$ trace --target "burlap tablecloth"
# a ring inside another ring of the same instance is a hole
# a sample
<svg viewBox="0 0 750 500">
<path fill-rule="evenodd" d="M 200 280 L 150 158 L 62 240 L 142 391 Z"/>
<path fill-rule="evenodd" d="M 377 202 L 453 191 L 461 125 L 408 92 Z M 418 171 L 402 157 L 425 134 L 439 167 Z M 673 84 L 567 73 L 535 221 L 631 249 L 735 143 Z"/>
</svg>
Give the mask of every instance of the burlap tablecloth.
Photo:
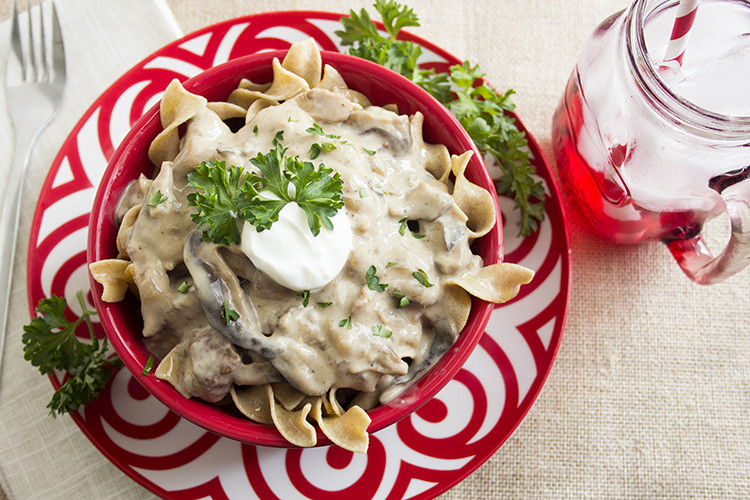
<svg viewBox="0 0 750 500">
<path fill-rule="evenodd" d="M 722 284 L 706 287 L 693 284 L 683 276 L 662 245 L 655 243 L 631 247 L 608 244 L 587 233 L 577 213 L 568 208 L 574 274 L 570 308 L 562 345 L 548 382 L 530 413 L 507 443 L 483 466 L 443 496 L 447 498 L 750 498 L 750 342 L 750 271 L 746 270 Z M 83 435 L 70 418 L 48 418 L 45 405 L 53 391 L 48 381 L 22 359 L 20 328 L 28 321 L 24 275 L 26 246 L 33 207 L 45 173 L 67 133 L 88 106 L 113 80 L 143 57 L 174 38 L 177 27 L 165 25 L 158 1 L 58 0 L 67 35 L 73 40 L 78 32 L 97 35 L 89 54 L 96 58 L 117 46 L 126 47 L 118 57 L 93 69 L 81 53 L 71 67 L 71 84 L 61 117 L 55 122 L 36 152 L 26 187 L 10 327 L 0 382 L 0 482 L 8 498 L 146 498 L 152 495 L 119 471 Z M 626 0 L 524 0 L 483 1 L 409 0 L 423 26 L 412 31 L 460 57 L 480 64 L 496 87 L 515 89 L 518 112 L 554 167 L 550 144 L 550 121 L 574 62 L 585 40 L 600 21 L 628 5 Z M 262 11 L 298 9 L 342 12 L 371 6 L 369 1 L 330 0 L 326 2 L 279 0 L 252 1 L 166 0 L 181 30 L 186 33 L 220 20 Z M 118 40 L 124 31 L 116 26 L 136 22 L 146 25 L 139 40 Z M 97 10 L 102 25 L 75 26 L 81 8 Z M 0 151 L 6 165 L 10 160 L 6 116 L 0 116 Z M 0 20 L 9 18 L 9 0 L 1 0 Z M 1 45 L 7 51 L 6 24 Z"/>
</svg>

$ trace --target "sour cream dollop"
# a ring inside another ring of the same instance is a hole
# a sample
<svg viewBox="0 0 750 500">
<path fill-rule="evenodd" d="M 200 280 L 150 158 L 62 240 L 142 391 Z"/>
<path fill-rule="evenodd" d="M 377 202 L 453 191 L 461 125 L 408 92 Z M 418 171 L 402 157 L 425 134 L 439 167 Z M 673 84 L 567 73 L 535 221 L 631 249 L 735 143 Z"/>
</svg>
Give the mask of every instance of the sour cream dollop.
<svg viewBox="0 0 750 500">
<path fill-rule="evenodd" d="M 333 231 L 322 226 L 318 235 L 314 237 L 308 225 L 306 214 L 297 204 L 292 202 L 284 206 L 280 212 L 278 220 L 272 224 L 270 229 L 258 232 L 255 226 L 245 222 L 242 229 L 241 248 L 256 267 L 281 285 L 296 291 L 313 290 L 323 287 L 335 278 L 345 264 L 352 249 L 352 233 L 348 215 L 343 208 L 332 218 Z"/>
</svg>

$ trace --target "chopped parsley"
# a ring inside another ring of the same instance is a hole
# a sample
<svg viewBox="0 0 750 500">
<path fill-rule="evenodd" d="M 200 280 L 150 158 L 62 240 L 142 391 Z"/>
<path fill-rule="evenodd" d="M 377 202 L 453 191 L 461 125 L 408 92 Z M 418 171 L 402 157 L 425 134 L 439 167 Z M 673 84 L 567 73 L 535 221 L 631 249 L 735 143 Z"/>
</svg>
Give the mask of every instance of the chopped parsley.
<svg viewBox="0 0 750 500">
<path fill-rule="evenodd" d="M 230 308 L 227 300 L 224 300 L 223 307 L 224 317 L 227 325 L 239 319 L 240 315 L 234 310 Z"/>
<path fill-rule="evenodd" d="M 185 281 L 183 281 L 178 288 L 178 291 L 182 294 L 186 294 L 188 291 L 190 287 L 190 285 Z"/>
<path fill-rule="evenodd" d="M 315 159 L 319 156 L 322 151 L 330 152 L 338 148 L 334 143 L 328 142 L 322 142 L 320 143 L 314 143 L 310 146 L 309 155 L 310 159 Z"/>
<path fill-rule="evenodd" d="M 380 325 L 373 326 L 372 329 L 372 334 L 386 339 L 391 337 L 393 332 L 387 329 L 383 324 L 378 324 Z"/>
<path fill-rule="evenodd" d="M 371 265 L 366 272 L 365 276 L 367 285 L 369 289 L 374 291 L 381 292 L 385 290 L 389 286 L 388 284 L 380 283 L 379 279 L 376 275 L 377 269 L 374 265 Z"/>
<path fill-rule="evenodd" d="M 342 320 L 338 323 L 338 326 L 343 328 L 344 327 L 351 329 L 352 327 L 352 319 L 350 315 L 349 317 Z"/>
<path fill-rule="evenodd" d="M 150 355 L 148 358 L 143 370 L 142 369 L 141 375 L 145 376 L 149 375 L 153 368 L 154 367 L 155 359 L 153 355 Z"/>
<path fill-rule="evenodd" d="M 148 206 L 153 207 L 155 207 L 164 202 L 168 199 L 166 196 L 162 195 L 161 191 L 159 190 L 158 190 L 149 197 Z"/>
<path fill-rule="evenodd" d="M 303 307 L 307 307 L 309 305 L 310 295 L 310 291 L 308 290 L 304 290 L 297 293 L 297 297 L 301 298 L 303 301 Z"/>
<path fill-rule="evenodd" d="M 395 297 L 399 299 L 399 308 L 403 308 L 409 305 L 410 304 L 410 300 L 398 289 L 396 289 L 393 293 L 394 297 Z"/>
<path fill-rule="evenodd" d="M 412 276 L 425 287 L 431 287 L 435 285 L 430 282 L 428 277 L 425 271 L 421 268 L 416 271 L 412 273 Z"/>
<path fill-rule="evenodd" d="M 334 303 L 332 302 L 317 302 L 317 305 L 323 309 L 324 309 L 332 305 Z"/>
<path fill-rule="evenodd" d="M 329 134 L 325 133 L 320 125 L 315 123 L 305 131 L 311 134 L 331 139 L 339 139 L 342 137 L 339 135 Z"/>
</svg>

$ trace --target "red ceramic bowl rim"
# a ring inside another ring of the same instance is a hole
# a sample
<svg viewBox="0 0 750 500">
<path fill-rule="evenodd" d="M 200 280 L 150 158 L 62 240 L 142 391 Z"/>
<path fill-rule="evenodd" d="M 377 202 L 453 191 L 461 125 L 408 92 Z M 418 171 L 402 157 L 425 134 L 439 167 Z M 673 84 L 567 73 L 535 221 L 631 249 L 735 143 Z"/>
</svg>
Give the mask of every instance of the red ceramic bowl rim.
<svg viewBox="0 0 750 500">
<path fill-rule="evenodd" d="M 243 442 L 257 445 L 283 447 L 291 447 L 274 426 L 255 423 L 239 414 L 231 414 L 216 405 L 194 398 L 186 399 L 167 382 L 142 373 L 150 355 L 146 348 L 140 331 L 135 332 L 124 323 L 138 303 L 132 297 L 118 303 L 106 303 L 101 300 L 102 287 L 89 274 L 93 301 L 103 327 L 113 347 L 129 370 L 145 389 L 178 415 L 214 433 Z M 430 141 L 431 129 L 452 135 L 454 144 L 447 144 L 451 153 L 459 154 L 469 149 L 474 153 L 466 172 L 468 179 L 494 193 L 494 187 L 480 154 L 470 137 L 449 111 L 428 93 L 407 79 L 375 63 L 341 53 L 321 51 L 323 62 L 336 68 L 348 83 L 353 74 L 366 80 L 349 86 L 363 92 L 376 104 L 383 105 L 394 100 L 381 101 L 360 87 L 384 81 L 388 83 L 388 93 L 414 101 L 425 116 L 425 139 Z M 151 141 L 160 130 L 158 102 L 136 122 L 115 151 L 103 175 L 95 196 L 89 224 L 87 259 L 89 263 L 116 257 L 114 208 L 127 182 L 135 178 L 133 161 L 139 161 L 140 168 L 150 176 L 154 169 L 153 164 L 141 165 Z M 494 305 L 474 298 L 469 319 L 456 342 L 431 369 L 401 396 L 368 412 L 372 421 L 367 430 L 371 433 L 397 422 L 427 402 L 454 377 L 468 358 L 483 334 Z M 270 74 L 270 64 L 274 56 L 282 60 L 287 51 L 270 51 L 237 58 L 211 68 L 182 83 L 186 90 L 203 95 L 210 100 L 223 100 L 247 72 L 262 68 Z M 502 225 L 497 197 L 493 195 L 497 217 L 495 228 L 474 243 L 474 251 L 483 257 L 486 266 L 502 260 Z M 398 100 L 400 112 L 412 114 L 408 101 Z M 331 443 L 318 429 L 318 446 Z M 229 88 L 220 96 L 210 95 L 216 88 Z"/>
</svg>

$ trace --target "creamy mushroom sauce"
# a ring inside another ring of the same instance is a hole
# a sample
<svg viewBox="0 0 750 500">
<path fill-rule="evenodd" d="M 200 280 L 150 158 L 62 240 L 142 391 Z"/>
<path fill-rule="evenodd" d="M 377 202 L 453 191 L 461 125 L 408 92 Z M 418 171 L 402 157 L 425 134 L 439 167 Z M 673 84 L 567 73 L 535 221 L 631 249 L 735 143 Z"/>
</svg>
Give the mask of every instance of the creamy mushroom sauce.
<svg viewBox="0 0 750 500">
<path fill-rule="evenodd" d="M 445 278 L 477 273 L 483 266 L 482 259 L 471 252 L 467 218 L 457 206 L 445 182 L 437 179 L 451 162 L 446 147 L 422 142 L 420 114 L 410 118 L 380 107 L 362 107 L 329 90 L 313 89 L 285 102 L 264 108 L 235 133 L 210 108 L 201 108 L 188 123 L 174 162 L 164 162 L 153 182 L 143 177 L 129 187 L 117 211 L 122 223 L 118 238 L 121 251 L 135 264 L 134 278 L 140 294 L 145 336 L 152 352 L 163 359 L 169 352 L 169 366 L 160 367 L 161 374 L 186 397 L 195 396 L 214 402 L 223 400 L 232 384 L 258 384 L 283 380 L 305 394 L 320 395 L 332 388 L 350 388 L 371 394 L 357 403 L 366 408 L 393 397 L 397 390 L 430 365 L 453 343 L 463 325 L 444 313 L 454 295 L 445 290 L 459 288 L 443 282 Z M 312 143 L 330 142 L 337 147 L 313 160 L 339 172 L 344 182 L 345 211 L 351 222 L 353 248 L 342 271 L 330 283 L 310 293 L 307 307 L 297 292 L 281 286 L 256 269 L 237 244 L 223 248 L 202 239 L 190 215 L 195 209 L 188 206 L 187 174 L 204 160 L 226 160 L 226 164 L 254 168 L 247 159 L 269 151 L 279 130 L 288 154 L 308 161 Z M 365 277 L 369 267 L 375 265 L 380 283 L 389 285 L 383 292 L 369 289 Z M 241 317 L 229 326 L 221 312 L 225 300 Z M 168 199 L 154 208 L 143 202 L 158 189 Z M 425 286 L 412 275 L 421 268 L 434 286 Z M 322 137 L 306 131 L 317 123 L 327 135 L 341 138 Z M 389 339 L 373 334 L 378 325 L 393 333 Z M 396 289 L 411 301 L 407 307 L 400 307 Z M 191 286 L 185 294 L 177 290 L 183 280 Z"/>
</svg>

